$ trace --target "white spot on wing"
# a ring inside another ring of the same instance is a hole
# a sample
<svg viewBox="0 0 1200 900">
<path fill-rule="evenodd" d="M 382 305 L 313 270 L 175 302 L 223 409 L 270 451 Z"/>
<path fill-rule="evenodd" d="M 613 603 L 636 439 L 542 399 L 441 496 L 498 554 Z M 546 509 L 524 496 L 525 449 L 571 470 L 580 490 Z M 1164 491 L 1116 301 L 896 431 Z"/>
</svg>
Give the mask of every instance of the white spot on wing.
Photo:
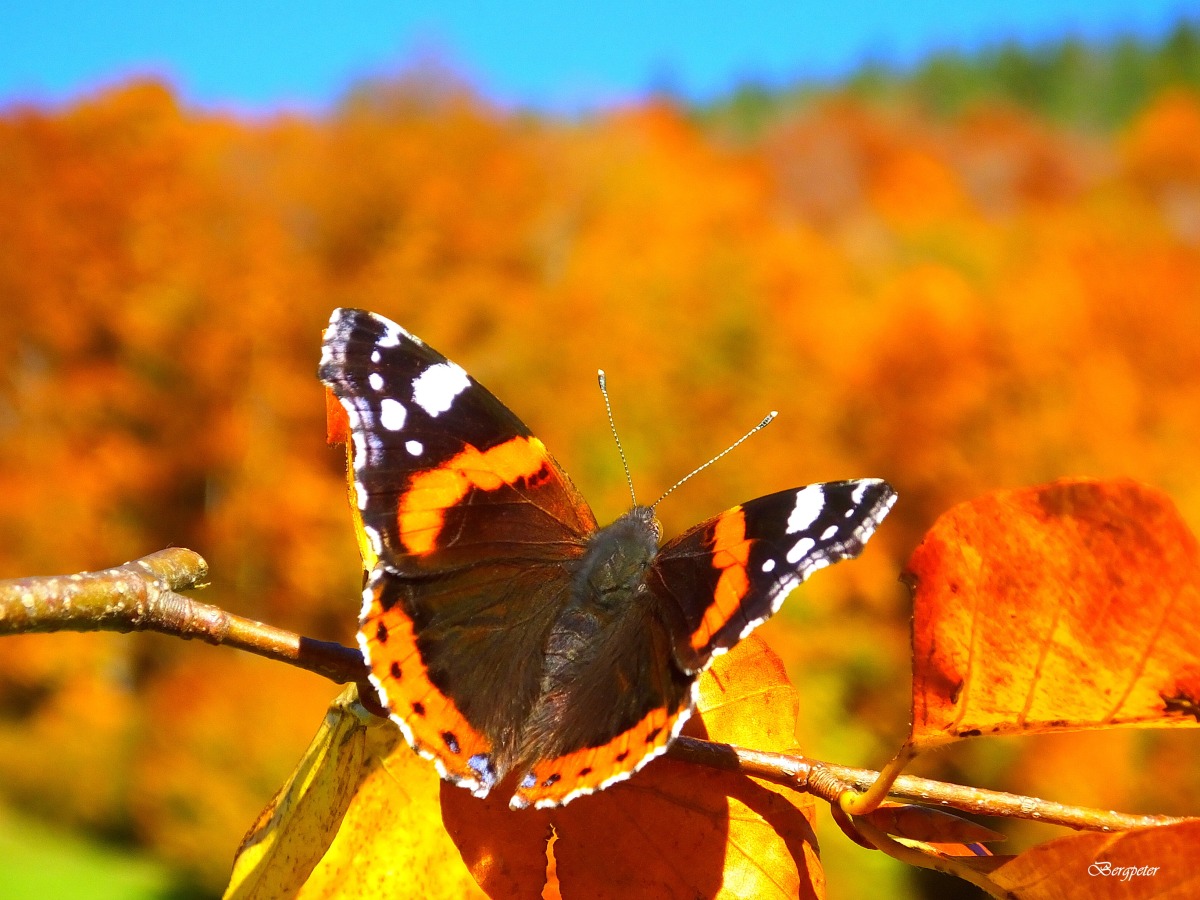
<svg viewBox="0 0 1200 900">
<path fill-rule="evenodd" d="M 419 345 L 423 342 L 389 319 L 376 313 L 368 313 L 371 317 L 383 327 L 383 333 L 377 342 L 379 347 L 393 347 L 398 346 L 402 338 L 406 338 Z"/>
<path fill-rule="evenodd" d="M 398 431 L 402 429 L 406 421 L 407 411 L 405 407 L 393 398 L 384 398 L 380 404 L 380 424 L 388 431 Z"/>
<path fill-rule="evenodd" d="M 809 565 L 804 567 L 803 574 L 805 579 L 811 576 L 814 572 L 827 567 L 836 561 L 824 556 L 821 556 L 810 561 Z"/>
<path fill-rule="evenodd" d="M 364 533 L 367 537 L 371 547 L 376 556 L 382 555 L 383 547 L 379 532 L 374 528 L 364 524 L 363 529 Z"/>
<path fill-rule="evenodd" d="M 796 565 L 815 547 L 815 543 L 811 538 L 805 537 L 799 540 L 789 551 L 786 558 L 790 564 Z"/>
<path fill-rule="evenodd" d="M 436 417 L 450 408 L 458 395 L 469 386 L 469 379 L 464 370 L 455 364 L 447 361 L 432 366 L 420 374 L 413 383 L 413 399 L 430 417 Z"/>
<path fill-rule="evenodd" d="M 375 391 L 382 391 L 384 384 L 382 376 L 377 372 L 372 372 L 368 378 L 368 382 L 371 388 Z"/>
<path fill-rule="evenodd" d="M 829 541 L 838 531 L 838 526 L 834 525 L 829 525 L 822 533 L 820 537 L 821 541 Z"/>
<path fill-rule="evenodd" d="M 880 479 L 863 479 L 858 482 L 851 495 L 852 502 L 856 505 L 861 504 L 867 490 L 872 487 L 880 483 Z"/>
<path fill-rule="evenodd" d="M 372 363 L 377 364 L 381 361 L 381 352 L 377 349 L 372 352 L 370 359 Z"/>
<path fill-rule="evenodd" d="M 778 584 L 773 595 L 771 614 L 777 612 L 788 595 L 793 590 L 802 583 L 802 579 L 792 577 L 783 580 Z"/>
<path fill-rule="evenodd" d="M 773 559 L 768 559 L 761 565 L 761 571 L 764 573 L 769 573 L 773 571 L 776 565 L 776 561 Z"/>
<path fill-rule="evenodd" d="M 360 623 L 365 623 L 372 608 L 373 596 L 373 588 L 378 579 L 377 573 L 372 573 L 367 586 L 362 593 L 362 604 L 359 617 Z M 369 655 L 364 645 L 364 656 L 369 660 Z"/>
<path fill-rule="evenodd" d="M 410 440 L 406 442 L 405 446 L 408 453 L 413 456 L 419 456 L 423 451 L 423 446 L 420 441 Z"/>
<path fill-rule="evenodd" d="M 794 509 L 788 519 L 787 534 L 794 534 L 810 527 L 820 514 L 825 505 L 823 488 L 819 485 L 810 485 L 796 492 Z"/>
</svg>

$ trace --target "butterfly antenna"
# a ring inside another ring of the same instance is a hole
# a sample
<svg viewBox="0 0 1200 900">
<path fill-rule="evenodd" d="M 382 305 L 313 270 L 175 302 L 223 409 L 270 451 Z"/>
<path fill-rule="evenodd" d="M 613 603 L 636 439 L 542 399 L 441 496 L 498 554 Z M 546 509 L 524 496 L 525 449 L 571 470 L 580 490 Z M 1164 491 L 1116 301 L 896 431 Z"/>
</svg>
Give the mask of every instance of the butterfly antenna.
<svg viewBox="0 0 1200 900">
<path fill-rule="evenodd" d="M 723 457 L 728 454 L 756 433 L 769 425 L 779 413 L 773 409 L 765 418 L 740 438 L 724 450 L 680 479 L 665 492 L 649 508 L 654 509 L 670 494 L 697 474 L 715 463 Z"/>
<path fill-rule="evenodd" d="M 623 448 L 616 429 L 606 385 L 606 377 L 604 372 L 601 368 L 598 372 L 598 382 L 604 401 L 612 435 L 616 444 L 623 466 L 630 492 L 633 505 L 637 505 L 631 474 Z"/>
</svg>

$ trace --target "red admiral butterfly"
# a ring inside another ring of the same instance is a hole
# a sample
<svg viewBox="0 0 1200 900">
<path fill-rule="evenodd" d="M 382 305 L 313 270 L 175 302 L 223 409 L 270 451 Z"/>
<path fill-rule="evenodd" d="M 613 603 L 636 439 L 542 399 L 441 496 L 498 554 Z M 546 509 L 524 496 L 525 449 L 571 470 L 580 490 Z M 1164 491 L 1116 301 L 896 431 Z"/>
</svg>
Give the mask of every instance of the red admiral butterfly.
<svg viewBox="0 0 1200 900">
<path fill-rule="evenodd" d="M 626 778 L 664 751 L 690 714 L 697 677 L 711 662 L 775 612 L 792 589 L 821 567 L 858 555 L 896 498 L 891 486 L 878 479 L 833 482 L 778 492 L 731 509 L 662 544 L 652 507 L 636 506 L 604 529 L 547 449 L 511 411 L 459 367 L 389 320 L 363 310 L 337 309 L 325 333 L 319 375 L 343 408 L 350 423 L 352 499 L 368 568 L 358 639 L 380 698 L 415 749 L 435 762 L 442 777 L 484 796 L 511 773 L 519 776 L 511 806 L 554 806 Z"/>
</svg>

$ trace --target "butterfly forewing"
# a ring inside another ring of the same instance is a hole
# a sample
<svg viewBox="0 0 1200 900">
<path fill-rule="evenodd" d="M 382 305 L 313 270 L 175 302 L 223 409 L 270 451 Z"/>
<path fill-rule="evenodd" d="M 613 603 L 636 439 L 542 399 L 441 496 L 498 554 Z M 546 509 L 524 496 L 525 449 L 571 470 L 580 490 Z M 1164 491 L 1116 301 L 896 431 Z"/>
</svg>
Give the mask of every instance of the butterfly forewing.
<svg viewBox="0 0 1200 900">
<path fill-rule="evenodd" d="M 361 310 L 337 309 L 326 330 L 319 376 L 346 410 L 351 430 L 354 492 L 368 540 L 394 570 L 428 571 L 476 562 L 482 557 L 526 556 L 557 557 L 577 550 L 581 537 L 596 529 L 593 514 L 544 446 L 516 416 L 458 366 L 387 319 Z M 496 507 L 496 515 L 489 515 L 482 507 Z"/>
<path fill-rule="evenodd" d="M 859 554 L 895 500 L 893 488 L 877 478 L 814 484 L 765 496 L 729 510 L 693 528 L 667 543 L 659 552 L 648 578 L 648 586 L 676 624 L 676 656 L 688 672 L 704 669 L 715 654 L 724 652 L 778 610 L 788 593 L 818 569 Z"/>
</svg>

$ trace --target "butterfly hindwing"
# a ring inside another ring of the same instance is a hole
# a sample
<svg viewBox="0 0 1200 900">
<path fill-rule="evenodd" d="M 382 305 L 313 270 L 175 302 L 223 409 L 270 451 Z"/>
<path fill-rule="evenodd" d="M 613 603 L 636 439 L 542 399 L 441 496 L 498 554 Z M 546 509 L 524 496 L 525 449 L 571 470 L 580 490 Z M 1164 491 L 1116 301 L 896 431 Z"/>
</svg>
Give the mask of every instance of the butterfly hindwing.
<svg viewBox="0 0 1200 900">
<path fill-rule="evenodd" d="M 549 704 L 539 703 L 526 728 L 527 739 L 541 750 L 517 788 L 513 806 L 553 806 L 624 779 L 662 753 L 690 715 L 695 676 L 683 671 L 673 660 L 671 632 L 652 603 L 640 603 L 627 615 L 615 617 L 609 628 L 573 628 L 568 616 L 559 626 L 566 626 L 566 642 L 583 643 L 569 635 L 587 634 L 586 645 L 569 649 L 575 656 L 548 693 Z"/>
<path fill-rule="evenodd" d="M 766 496 L 731 509 L 672 540 L 656 552 L 645 580 L 649 595 L 630 597 L 630 613 L 617 619 L 615 629 L 592 632 L 585 667 L 574 666 L 561 717 L 553 724 L 561 756 L 538 763 L 518 789 L 516 804 L 551 805 L 624 778 L 662 752 L 690 714 L 692 685 L 713 656 L 726 651 L 777 610 L 790 591 L 816 570 L 859 553 L 894 501 L 894 492 L 883 481 L 870 479 L 813 485 Z M 638 509 L 612 527 L 638 517 Z"/>
<path fill-rule="evenodd" d="M 541 693 L 543 648 L 565 596 L 561 573 L 545 565 L 498 564 L 415 577 L 397 574 L 382 562 L 369 573 L 358 639 L 371 669 L 371 679 L 391 717 L 401 725 L 414 748 L 436 761 L 443 776 L 483 796 L 510 771 L 518 760 L 520 729 Z"/>
</svg>

